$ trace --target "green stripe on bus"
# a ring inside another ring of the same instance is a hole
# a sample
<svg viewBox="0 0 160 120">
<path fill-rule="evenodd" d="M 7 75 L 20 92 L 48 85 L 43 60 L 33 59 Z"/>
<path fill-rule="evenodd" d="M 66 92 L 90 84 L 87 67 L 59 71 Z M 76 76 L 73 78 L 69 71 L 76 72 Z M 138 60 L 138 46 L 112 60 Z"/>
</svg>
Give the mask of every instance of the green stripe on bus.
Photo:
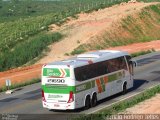
<svg viewBox="0 0 160 120">
<path fill-rule="evenodd" d="M 124 77 L 123 72 L 119 72 L 108 76 L 108 82 L 111 82 L 115 80 L 122 79 Z"/>
<path fill-rule="evenodd" d="M 100 77 L 101 85 L 104 93 L 105 90 L 105 87 L 104 78 L 102 77 L 101 79 Z"/>
<path fill-rule="evenodd" d="M 102 85 L 103 93 L 105 90 L 105 84 Z"/>
<path fill-rule="evenodd" d="M 103 78 L 100 78 L 101 85 L 105 84 L 104 83 L 104 82 Z"/>
<path fill-rule="evenodd" d="M 89 82 L 82 84 L 76 86 L 76 93 L 78 93 L 92 88 L 92 82 L 90 80 Z"/>
<path fill-rule="evenodd" d="M 117 79 L 117 75 L 115 74 L 111 74 L 113 75 L 109 75 L 108 78 L 108 82 L 111 82 Z"/>
<path fill-rule="evenodd" d="M 70 77 L 70 70 L 68 69 L 64 69 L 66 73 L 66 77 Z"/>
<path fill-rule="evenodd" d="M 43 71 L 43 76 L 55 76 L 59 77 L 64 73 L 61 73 L 60 69 L 56 68 L 44 68 Z M 61 69 L 64 71 L 65 77 L 70 77 L 70 73 L 69 69 Z"/>
<path fill-rule="evenodd" d="M 75 86 L 53 86 L 55 87 L 51 86 L 42 85 L 42 89 L 43 89 L 45 93 L 51 93 L 64 94 L 69 94 L 71 90 L 74 94 L 75 92 Z"/>
<path fill-rule="evenodd" d="M 92 88 L 96 87 L 95 86 L 95 80 L 91 81 L 92 83 Z"/>
</svg>

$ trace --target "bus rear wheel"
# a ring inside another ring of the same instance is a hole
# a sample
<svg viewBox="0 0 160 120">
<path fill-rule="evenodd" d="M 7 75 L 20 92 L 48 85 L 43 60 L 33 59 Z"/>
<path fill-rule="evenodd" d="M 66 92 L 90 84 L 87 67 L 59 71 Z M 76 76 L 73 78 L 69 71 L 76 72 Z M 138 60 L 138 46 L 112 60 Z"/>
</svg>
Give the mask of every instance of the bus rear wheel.
<svg viewBox="0 0 160 120">
<path fill-rule="evenodd" d="M 97 105 L 97 96 L 94 92 L 92 99 L 92 101 L 91 106 L 94 107 Z"/>
<path fill-rule="evenodd" d="M 87 96 L 85 102 L 85 108 L 84 109 L 86 110 L 90 108 L 91 106 L 90 96 Z"/>
<path fill-rule="evenodd" d="M 127 83 L 125 82 L 123 86 L 123 90 L 122 93 L 123 95 L 127 93 Z"/>
</svg>

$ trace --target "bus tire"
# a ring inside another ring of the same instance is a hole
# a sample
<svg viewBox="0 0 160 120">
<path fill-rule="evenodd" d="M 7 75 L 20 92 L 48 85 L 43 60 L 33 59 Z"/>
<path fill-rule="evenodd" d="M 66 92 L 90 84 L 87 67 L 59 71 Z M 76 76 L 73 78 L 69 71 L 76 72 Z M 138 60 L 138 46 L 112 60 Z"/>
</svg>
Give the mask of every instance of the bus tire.
<svg viewBox="0 0 160 120">
<path fill-rule="evenodd" d="M 97 97 L 96 93 L 94 93 L 92 98 L 91 105 L 93 107 L 95 107 L 97 104 Z"/>
<path fill-rule="evenodd" d="M 127 93 L 127 83 L 126 81 L 123 85 L 123 89 L 122 93 L 123 95 Z"/>
<path fill-rule="evenodd" d="M 85 101 L 85 105 L 84 109 L 86 110 L 90 108 L 91 106 L 90 96 L 87 96 Z"/>
</svg>

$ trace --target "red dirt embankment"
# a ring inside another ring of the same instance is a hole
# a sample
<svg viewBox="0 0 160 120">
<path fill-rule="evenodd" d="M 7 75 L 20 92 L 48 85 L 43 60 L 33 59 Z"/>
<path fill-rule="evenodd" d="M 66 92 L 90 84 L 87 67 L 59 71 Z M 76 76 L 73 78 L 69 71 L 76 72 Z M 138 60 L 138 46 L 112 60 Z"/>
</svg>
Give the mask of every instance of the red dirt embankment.
<svg viewBox="0 0 160 120">
<path fill-rule="evenodd" d="M 133 53 L 141 51 L 151 50 L 152 48 L 157 51 L 160 51 L 160 40 L 156 40 L 156 41 L 147 42 L 143 43 L 136 43 L 129 45 L 125 46 L 121 46 L 112 48 L 108 48 L 111 50 L 119 50 L 126 51 L 130 53 Z"/>
<path fill-rule="evenodd" d="M 94 11 L 90 13 L 82 13 L 78 14 L 78 19 L 70 19 L 62 25 L 61 26 L 57 26 L 53 24 L 49 26 L 51 31 L 51 32 L 60 31 L 62 34 L 67 35 L 60 41 L 49 46 L 50 50 L 45 57 L 38 61 L 38 63 L 51 62 L 49 61 L 61 60 L 67 57 L 65 53 L 70 53 L 76 48 L 81 45 L 89 43 L 90 44 L 92 43 L 96 45 L 92 47 L 96 47 L 99 44 L 105 44 L 105 41 L 101 40 L 101 37 L 103 37 L 106 30 L 112 30 L 114 24 L 115 25 L 120 24 L 120 21 L 128 16 L 130 16 L 138 14 L 143 8 L 148 6 L 158 4 L 154 2 L 152 3 L 135 2 L 137 3 L 124 3 L 120 5 L 115 5 L 111 7 L 103 9 L 99 9 L 98 11 Z M 116 31 L 114 31 L 112 36 L 115 36 Z M 117 32 L 119 32 L 118 29 Z"/>
<path fill-rule="evenodd" d="M 12 84 L 19 83 L 23 83 L 29 81 L 30 81 L 35 78 L 40 78 L 41 72 L 41 70 L 42 64 L 37 64 L 39 65 L 34 65 L 20 68 L 9 70 L 4 72 L 0 72 L 0 88 L 5 85 L 5 81 L 6 79 L 10 79 L 12 83 Z"/>
</svg>

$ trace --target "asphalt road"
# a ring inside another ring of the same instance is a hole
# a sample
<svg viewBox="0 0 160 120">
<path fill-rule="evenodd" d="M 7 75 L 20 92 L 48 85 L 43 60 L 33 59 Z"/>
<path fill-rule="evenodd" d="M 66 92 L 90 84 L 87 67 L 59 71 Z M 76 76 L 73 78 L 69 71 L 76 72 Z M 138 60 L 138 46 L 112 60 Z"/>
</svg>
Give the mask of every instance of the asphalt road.
<svg viewBox="0 0 160 120">
<path fill-rule="evenodd" d="M 9 96 L 7 96 L 2 93 L 0 95 L 0 113 L 4 113 L 21 114 L 22 118 L 28 119 L 26 118 L 29 117 L 30 119 L 37 118 L 46 119 L 46 117 L 52 118 L 53 119 L 54 117 L 54 120 L 59 119 L 67 119 L 71 117 L 72 116 L 79 114 L 89 114 L 94 113 L 103 108 L 110 106 L 110 105 L 122 100 L 129 98 L 141 92 L 150 87 L 160 84 L 160 53 L 155 53 L 157 54 L 152 54 L 142 57 L 134 58 L 138 61 L 138 66 L 135 70 L 134 83 L 134 87 L 125 95 L 118 94 L 111 97 L 103 100 L 99 102 L 97 106 L 88 110 L 79 109 L 75 111 L 49 111 L 48 109 L 44 109 L 42 106 L 41 99 L 41 94 L 40 83 L 23 88 L 22 88 L 18 90 L 13 94 Z M 34 86 L 36 86 L 35 88 L 34 90 Z"/>
</svg>

